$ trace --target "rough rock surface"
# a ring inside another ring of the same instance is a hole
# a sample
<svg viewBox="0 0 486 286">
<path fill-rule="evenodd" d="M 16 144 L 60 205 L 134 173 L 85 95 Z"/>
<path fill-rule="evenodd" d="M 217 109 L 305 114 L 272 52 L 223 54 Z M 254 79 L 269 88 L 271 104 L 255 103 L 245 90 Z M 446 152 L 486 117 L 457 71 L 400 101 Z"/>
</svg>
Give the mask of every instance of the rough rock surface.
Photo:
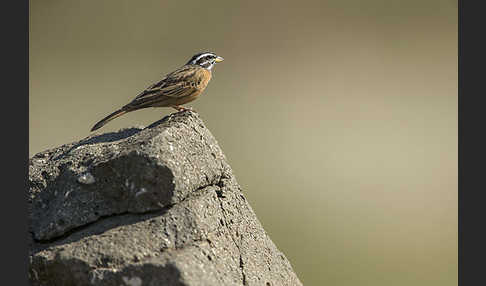
<svg viewBox="0 0 486 286">
<path fill-rule="evenodd" d="M 130 285 L 302 285 L 285 256 L 279 251 L 265 232 L 243 194 L 222 152 L 215 139 L 195 112 L 187 111 L 173 114 L 145 128 L 131 128 L 112 133 L 91 136 L 83 140 L 39 153 L 30 159 L 29 172 L 30 267 L 29 276 L 32 285 Z"/>
</svg>

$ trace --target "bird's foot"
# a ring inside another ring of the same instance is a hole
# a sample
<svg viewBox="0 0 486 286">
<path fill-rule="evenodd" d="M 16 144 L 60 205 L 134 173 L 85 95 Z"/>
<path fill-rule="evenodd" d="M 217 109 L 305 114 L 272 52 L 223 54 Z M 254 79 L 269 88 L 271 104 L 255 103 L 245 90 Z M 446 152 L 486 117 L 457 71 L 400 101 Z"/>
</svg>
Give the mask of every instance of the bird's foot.
<svg viewBox="0 0 486 286">
<path fill-rule="evenodd" d="M 194 111 L 192 107 L 184 108 L 186 107 L 178 106 L 171 106 L 179 112 L 188 111 Z"/>
</svg>

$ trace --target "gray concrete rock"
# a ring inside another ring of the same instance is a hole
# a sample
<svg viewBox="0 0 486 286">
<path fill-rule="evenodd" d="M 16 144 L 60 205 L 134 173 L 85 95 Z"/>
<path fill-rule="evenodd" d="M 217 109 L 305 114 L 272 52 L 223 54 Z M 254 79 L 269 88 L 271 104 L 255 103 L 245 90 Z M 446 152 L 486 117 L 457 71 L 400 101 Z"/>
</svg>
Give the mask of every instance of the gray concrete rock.
<svg viewBox="0 0 486 286">
<path fill-rule="evenodd" d="M 173 114 L 145 128 L 131 128 L 112 133 L 91 136 L 83 140 L 39 153 L 29 160 L 29 195 L 30 249 L 29 277 L 32 285 L 117 285 L 140 286 L 151 285 L 302 285 L 285 256 L 279 251 L 265 232 L 243 194 L 222 151 L 215 139 L 195 112 L 188 111 Z"/>
</svg>

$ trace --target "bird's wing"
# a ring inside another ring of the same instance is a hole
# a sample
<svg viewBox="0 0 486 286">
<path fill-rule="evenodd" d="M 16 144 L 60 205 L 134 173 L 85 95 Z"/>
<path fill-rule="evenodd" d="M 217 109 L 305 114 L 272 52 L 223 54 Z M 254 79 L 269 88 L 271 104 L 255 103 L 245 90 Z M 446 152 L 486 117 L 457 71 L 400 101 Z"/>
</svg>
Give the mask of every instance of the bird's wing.
<svg viewBox="0 0 486 286">
<path fill-rule="evenodd" d="M 162 96 L 173 97 L 180 97 L 191 94 L 194 90 L 196 88 L 197 78 L 196 76 L 197 68 L 193 66 L 184 66 L 167 75 L 160 81 L 150 86 L 140 93 L 133 101 L 152 101 L 156 97 Z"/>
</svg>

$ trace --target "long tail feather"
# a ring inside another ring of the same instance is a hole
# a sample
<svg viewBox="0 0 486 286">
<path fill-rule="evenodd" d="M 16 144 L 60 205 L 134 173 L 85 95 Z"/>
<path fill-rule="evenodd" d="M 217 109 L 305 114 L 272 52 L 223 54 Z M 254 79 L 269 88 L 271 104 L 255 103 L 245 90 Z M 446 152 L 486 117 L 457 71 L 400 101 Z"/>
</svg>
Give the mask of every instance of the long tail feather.
<svg viewBox="0 0 486 286">
<path fill-rule="evenodd" d="M 107 116 L 94 125 L 91 131 L 94 131 L 100 128 L 110 121 L 128 112 L 128 110 L 120 109 L 116 111 Z"/>
</svg>

